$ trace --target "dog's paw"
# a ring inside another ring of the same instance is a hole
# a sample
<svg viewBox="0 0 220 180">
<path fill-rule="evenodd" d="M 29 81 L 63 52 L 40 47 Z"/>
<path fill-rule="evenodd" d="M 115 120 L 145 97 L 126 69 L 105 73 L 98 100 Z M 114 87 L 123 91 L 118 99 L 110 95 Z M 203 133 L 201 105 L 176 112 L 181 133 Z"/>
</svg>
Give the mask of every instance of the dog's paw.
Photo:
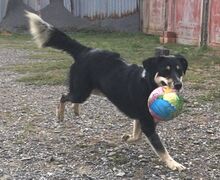
<svg viewBox="0 0 220 180">
<path fill-rule="evenodd" d="M 139 137 L 134 137 L 130 135 L 125 134 L 125 135 L 122 136 L 122 140 L 123 142 L 132 143 L 138 142 L 141 138 Z"/>
<path fill-rule="evenodd" d="M 169 160 L 165 162 L 168 167 L 172 170 L 178 170 L 180 172 L 186 169 L 186 167 L 185 167 L 179 163 L 172 159 Z"/>
</svg>

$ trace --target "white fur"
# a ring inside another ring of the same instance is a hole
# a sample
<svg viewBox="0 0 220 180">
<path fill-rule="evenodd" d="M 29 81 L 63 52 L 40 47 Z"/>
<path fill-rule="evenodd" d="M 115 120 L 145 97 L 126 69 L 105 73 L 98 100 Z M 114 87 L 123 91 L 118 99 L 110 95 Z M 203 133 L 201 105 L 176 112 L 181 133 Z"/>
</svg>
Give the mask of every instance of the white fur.
<svg viewBox="0 0 220 180">
<path fill-rule="evenodd" d="M 142 72 L 141 77 L 144 78 L 146 77 L 146 72 L 145 68 Z"/>
<path fill-rule="evenodd" d="M 93 49 L 92 50 L 91 48 L 90 53 L 95 53 L 101 51 L 101 49 L 95 48 Z"/>
<path fill-rule="evenodd" d="M 30 31 L 33 37 L 33 38 L 38 46 L 39 47 L 41 47 L 47 42 L 49 37 L 50 37 L 51 29 L 52 31 L 53 26 L 49 24 L 42 19 L 37 15 L 28 11 L 26 11 L 26 17 L 30 18 L 29 19 Z"/>
<path fill-rule="evenodd" d="M 163 82 L 167 85 L 168 85 L 169 81 L 167 78 L 160 76 L 159 77 L 157 72 L 154 78 L 155 83 L 159 86 L 162 86 L 162 82 Z"/>
</svg>

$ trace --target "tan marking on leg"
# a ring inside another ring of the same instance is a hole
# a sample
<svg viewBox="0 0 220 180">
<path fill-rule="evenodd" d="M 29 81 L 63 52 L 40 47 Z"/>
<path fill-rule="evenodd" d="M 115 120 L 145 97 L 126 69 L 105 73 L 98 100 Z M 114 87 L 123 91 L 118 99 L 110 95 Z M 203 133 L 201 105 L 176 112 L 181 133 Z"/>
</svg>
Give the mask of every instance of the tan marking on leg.
<svg viewBox="0 0 220 180">
<path fill-rule="evenodd" d="M 77 116 L 79 116 L 80 112 L 80 104 L 79 103 L 75 103 L 73 104 L 74 114 Z"/>
<path fill-rule="evenodd" d="M 142 132 L 141 128 L 141 124 L 140 124 L 139 120 L 134 120 L 133 125 L 133 132 L 132 136 L 130 135 L 123 135 L 122 140 L 127 142 L 132 143 L 137 141 L 141 139 Z"/>
<path fill-rule="evenodd" d="M 59 121 L 63 121 L 64 119 L 64 113 L 65 107 L 65 103 L 60 102 L 57 107 L 56 110 L 56 115 Z"/>
<path fill-rule="evenodd" d="M 159 156 L 164 163 L 165 161 L 165 163 L 171 170 L 175 170 L 182 171 L 186 169 L 186 167 L 185 167 L 179 163 L 174 160 L 169 154 L 167 150 L 166 149 L 165 153 L 158 153 Z"/>
<path fill-rule="evenodd" d="M 168 167 L 169 168 L 172 170 L 175 170 L 182 171 L 186 169 L 186 167 L 185 167 L 179 163 L 174 160 L 169 154 L 165 147 L 163 148 L 165 148 L 165 152 L 164 153 L 160 152 L 157 152 L 153 146 L 147 138 L 147 140 L 148 142 L 154 151 L 156 155 L 160 156 L 159 157 Z"/>
</svg>

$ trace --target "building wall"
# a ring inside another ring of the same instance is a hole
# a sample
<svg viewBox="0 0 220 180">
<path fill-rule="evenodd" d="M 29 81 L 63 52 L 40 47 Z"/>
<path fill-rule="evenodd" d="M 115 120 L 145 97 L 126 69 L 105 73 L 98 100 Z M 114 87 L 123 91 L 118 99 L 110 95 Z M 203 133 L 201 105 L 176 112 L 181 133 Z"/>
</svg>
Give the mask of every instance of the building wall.
<svg viewBox="0 0 220 180">
<path fill-rule="evenodd" d="M 4 17 L 5 16 L 8 3 L 8 0 L 0 0 L 0 23 Z"/>
</svg>

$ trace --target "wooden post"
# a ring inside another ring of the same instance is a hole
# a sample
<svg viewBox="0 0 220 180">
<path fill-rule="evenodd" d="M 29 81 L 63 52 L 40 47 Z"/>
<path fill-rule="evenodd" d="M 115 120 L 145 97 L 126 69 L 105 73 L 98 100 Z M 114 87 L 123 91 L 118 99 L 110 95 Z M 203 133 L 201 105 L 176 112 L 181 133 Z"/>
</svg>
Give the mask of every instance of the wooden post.
<svg viewBox="0 0 220 180">
<path fill-rule="evenodd" d="M 209 2 L 211 1 L 207 0 L 203 0 L 202 16 L 201 32 L 201 37 L 200 46 L 207 46 L 208 36 L 208 25 L 209 9 L 209 5 L 210 3 Z"/>
<path fill-rule="evenodd" d="M 170 54 L 170 50 L 166 48 L 162 47 L 156 47 L 155 50 L 155 55 L 156 57 L 164 55 L 164 56 L 168 56 Z"/>
</svg>

